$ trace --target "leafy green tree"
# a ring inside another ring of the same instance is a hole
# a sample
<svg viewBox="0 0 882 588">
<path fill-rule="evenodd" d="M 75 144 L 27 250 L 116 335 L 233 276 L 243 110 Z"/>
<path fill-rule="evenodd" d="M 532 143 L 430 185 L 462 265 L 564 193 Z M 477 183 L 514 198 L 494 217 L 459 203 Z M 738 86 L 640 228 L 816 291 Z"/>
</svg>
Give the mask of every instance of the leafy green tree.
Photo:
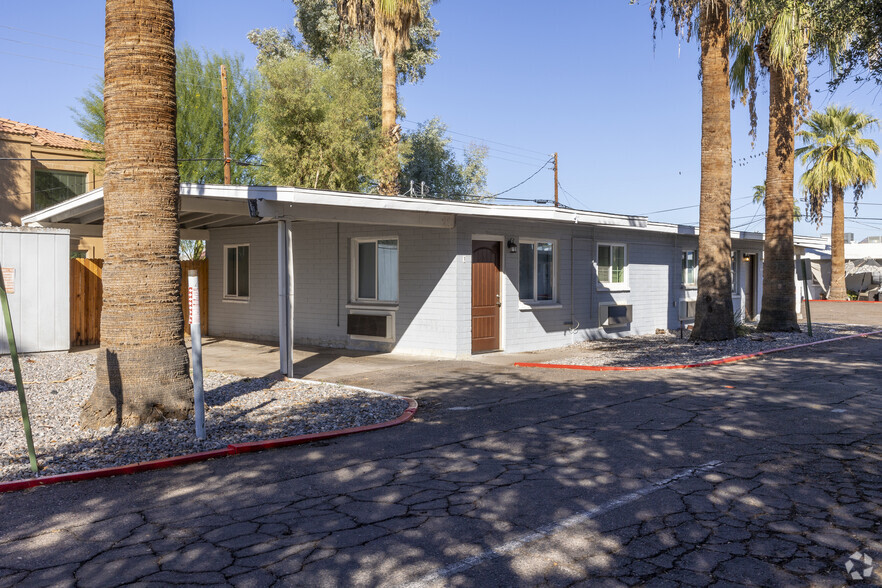
<svg viewBox="0 0 882 588">
<path fill-rule="evenodd" d="M 823 218 L 823 206 L 832 199 L 831 263 L 832 275 L 828 300 L 846 300 L 844 244 L 844 191 L 849 188 L 854 189 L 855 209 L 866 185 L 876 185 L 876 166 L 868 151 L 878 156 L 880 149 L 876 142 L 863 136 L 863 132 L 877 126 L 878 119 L 845 107 L 832 105 L 822 112 L 812 112 L 805 124 L 806 128 L 797 134 L 805 145 L 797 150 L 803 164 L 809 166 L 800 182 L 809 204 L 808 213 L 810 219 L 820 225 Z"/>
<path fill-rule="evenodd" d="M 840 56 L 837 69 L 830 83 L 832 88 L 836 88 L 847 79 L 852 78 L 859 83 L 866 81 L 882 85 L 882 53 L 880 53 L 880 39 L 882 39 L 882 0 L 825 0 L 814 2 L 813 8 L 822 27 L 822 34 L 830 38 L 850 37 L 850 42 Z"/>
<path fill-rule="evenodd" d="M 379 74 L 372 61 L 350 51 L 339 51 L 331 55 L 328 62 L 313 58 L 301 51 L 294 51 L 287 58 L 265 59 L 259 68 L 264 81 L 260 101 L 257 137 L 264 167 L 260 168 L 259 177 L 262 183 L 348 191 L 363 191 L 371 188 L 382 146 L 380 126 L 380 95 Z"/>
<path fill-rule="evenodd" d="M 177 61 L 176 74 L 178 165 L 181 181 L 201 183 L 223 183 L 223 154 L 220 65 L 225 63 L 227 70 L 230 124 L 231 175 L 233 184 L 253 184 L 255 180 L 255 168 L 246 164 L 257 163 L 255 135 L 257 111 L 257 82 L 254 72 L 243 65 L 245 57 L 226 53 L 206 52 L 201 55 L 189 45 L 183 45 L 176 50 Z M 103 99 L 103 79 L 99 78 L 83 97 L 78 98 L 79 108 L 74 110 L 75 121 L 86 138 L 103 144 L 105 125 Z"/>
<path fill-rule="evenodd" d="M 259 60 L 289 56 L 298 50 L 306 51 L 314 57 L 329 61 L 332 54 L 343 49 L 354 51 L 375 60 L 378 70 L 380 66 L 380 58 L 375 54 L 372 41 L 344 22 L 339 13 L 343 3 L 335 0 L 292 0 L 297 8 L 295 19 L 296 31 L 281 31 L 273 28 L 251 31 L 247 37 L 259 50 Z M 422 18 L 419 23 L 409 29 L 410 47 L 397 54 L 395 61 L 399 83 L 416 83 L 426 75 L 426 68 L 438 58 L 435 43 L 439 33 L 430 12 L 432 0 L 420 0 Z"/>
<path fill-rule="evenodd" d="M 405 134 L 401 147 L 402 169 L 399 178 L 400 185 L 409 192 L 411 184 L 415 194 L 423 194 L 423 188 L 426 196 L 457 200 L 481 200 L 489 195 L 486 189 L 487 168 L 484 162 L 487 152 L 486 146 L 471 144 L 465 150 L 463 163 L 459 163 L 453 148 L 449 145 L 450 139 L 445 136 L 447 128 L 438 118 L 434 118 L 419 125 L 418 130 Z"/>
</svg>

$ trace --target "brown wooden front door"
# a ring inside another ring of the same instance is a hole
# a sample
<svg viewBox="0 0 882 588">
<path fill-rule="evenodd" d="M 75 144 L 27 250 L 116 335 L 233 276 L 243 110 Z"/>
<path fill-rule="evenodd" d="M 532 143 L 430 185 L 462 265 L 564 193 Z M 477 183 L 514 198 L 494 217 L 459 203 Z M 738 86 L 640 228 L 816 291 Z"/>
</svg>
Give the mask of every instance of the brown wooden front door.
<svg viewBox="0 0 882 588">
<path fill-rule="evenodd" d="M 472 260 L 472 353 L 500 350 L 499 319 L 501 305 L 499 284 L 500 266 L 500 243 L 493 241 L 473 241 Z"/>
</svg>

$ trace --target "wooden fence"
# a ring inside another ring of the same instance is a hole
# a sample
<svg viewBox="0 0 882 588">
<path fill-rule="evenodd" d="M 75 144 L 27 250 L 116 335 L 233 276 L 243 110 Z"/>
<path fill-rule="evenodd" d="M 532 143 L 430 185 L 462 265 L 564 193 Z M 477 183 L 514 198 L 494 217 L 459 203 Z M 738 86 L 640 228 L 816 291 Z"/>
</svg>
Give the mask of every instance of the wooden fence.
<svg viewBox="0 0 882 588">
<path fill-rule="evenodd" d="M 102 285 L 103 259 L 70 259 L 70 346 L 95 345 L 100 343 L 100 322 L 103 290 Z M 208 335 L 208 260 L 203 260 L 181 261 L 181 296 L 185 322 L 185 332 L 189 334 L 187 299 L 187 271 L 194 268 L 198 274 L 200 289 L 200 302 L 202 334 Z"/>
<path fill-rule="evenodd" d="M 70 342 L 71 346 L 77 346 L 98 344 L 100 340 L 100 318 L 102 303 L 102 275 L 103 259 L 91 259 L 77 258 L 70 260 Z"/>
</svg>

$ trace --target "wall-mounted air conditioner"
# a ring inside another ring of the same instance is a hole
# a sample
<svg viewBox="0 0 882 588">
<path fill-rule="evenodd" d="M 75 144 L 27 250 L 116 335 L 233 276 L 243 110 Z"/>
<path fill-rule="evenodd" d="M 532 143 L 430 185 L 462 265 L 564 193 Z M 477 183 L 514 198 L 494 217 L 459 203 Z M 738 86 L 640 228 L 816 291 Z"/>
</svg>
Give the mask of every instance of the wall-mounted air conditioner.
<svg viewBox="0 0 882 588">
<path fill-rule="evenodd" d="M 601 303 L 598 308 L 599 324 L 600 327 L 615 327 L 626 326 L 632 322 L 632 305 L 628 304 L 627 305 L 611 303 Z"/>
</svg>

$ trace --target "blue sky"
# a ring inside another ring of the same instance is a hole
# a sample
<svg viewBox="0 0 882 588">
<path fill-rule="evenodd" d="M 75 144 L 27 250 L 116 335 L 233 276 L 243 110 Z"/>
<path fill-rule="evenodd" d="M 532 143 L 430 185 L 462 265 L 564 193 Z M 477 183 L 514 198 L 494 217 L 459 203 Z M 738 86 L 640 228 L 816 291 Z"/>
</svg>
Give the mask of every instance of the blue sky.
<svg viewBox="0 0 882 588">
<path fill-rule="evenodd" d="M 669 28 L 659 35 L 654 49 L 647 0 L 633 7 L 627 0 L 592 1 L 564 0 L 542 3 L 511 0 L 502 11 L 499 2 L 462 2 L 444 0 L 432 9 L 441 33 L 438 42 L 439 57 L 422 83 L 399 89 L 405 112 L 404 129 L 438 115 L 447 124 L 454 147 L 465 147 L 472 139 L 488 145 L 489 190 L 500 193 L 535 173 L 555 150 L 559 153 L 561 202 L 582 209 L 648 215 L 652 220 L 697 224 L 699 191 L 700 93 L 697 46 L 677 39 Z M 21 80 L 20 85 L 8 83 L 0 101 L 0 116 L 75 135 L 80 134 L 69 111 L 102 69 L 103 1 L 67 2 L 57 1 L 8 3 L 0 28 L 0 70 L 5 80 Z M 291 27 L 295 9 L 290 0 L 257 0 L 247 3 L 228 0 L 179 0 L 176 4 L 176 41 L 201 48 L 239 52 L 252 64 L 256 53 L 245 37 L 251 28 Z M 762 231 L 762 209 L 751 202 L 752 186 L 764 180 L 767 95 L 760 95 L 758 141 L 755 148 L 750 147 L 747 110 L 739 105 L 733 112 L 733 157 L 740 162 L 733 169 L 733 227 Z M 826 91 L 824 69 L 813 73 L 815 108 L 835 101 L 882 117 L 882 93 L 878 87 L 842 88 L 831 98 Z M 882 234 L 882 188 L 867 190 L 857 220 L 847 205 L 846 230 L 859 237 Z M 553 199 L 553 174 L 546 169 L 504 196 L 531 199 Z M 796 232 L 807 236 L 829 231 L 829 220 L 820 228 L 798 222 Z M 882 144 L 878 130 L 870 135 Z"/>
</svg>

